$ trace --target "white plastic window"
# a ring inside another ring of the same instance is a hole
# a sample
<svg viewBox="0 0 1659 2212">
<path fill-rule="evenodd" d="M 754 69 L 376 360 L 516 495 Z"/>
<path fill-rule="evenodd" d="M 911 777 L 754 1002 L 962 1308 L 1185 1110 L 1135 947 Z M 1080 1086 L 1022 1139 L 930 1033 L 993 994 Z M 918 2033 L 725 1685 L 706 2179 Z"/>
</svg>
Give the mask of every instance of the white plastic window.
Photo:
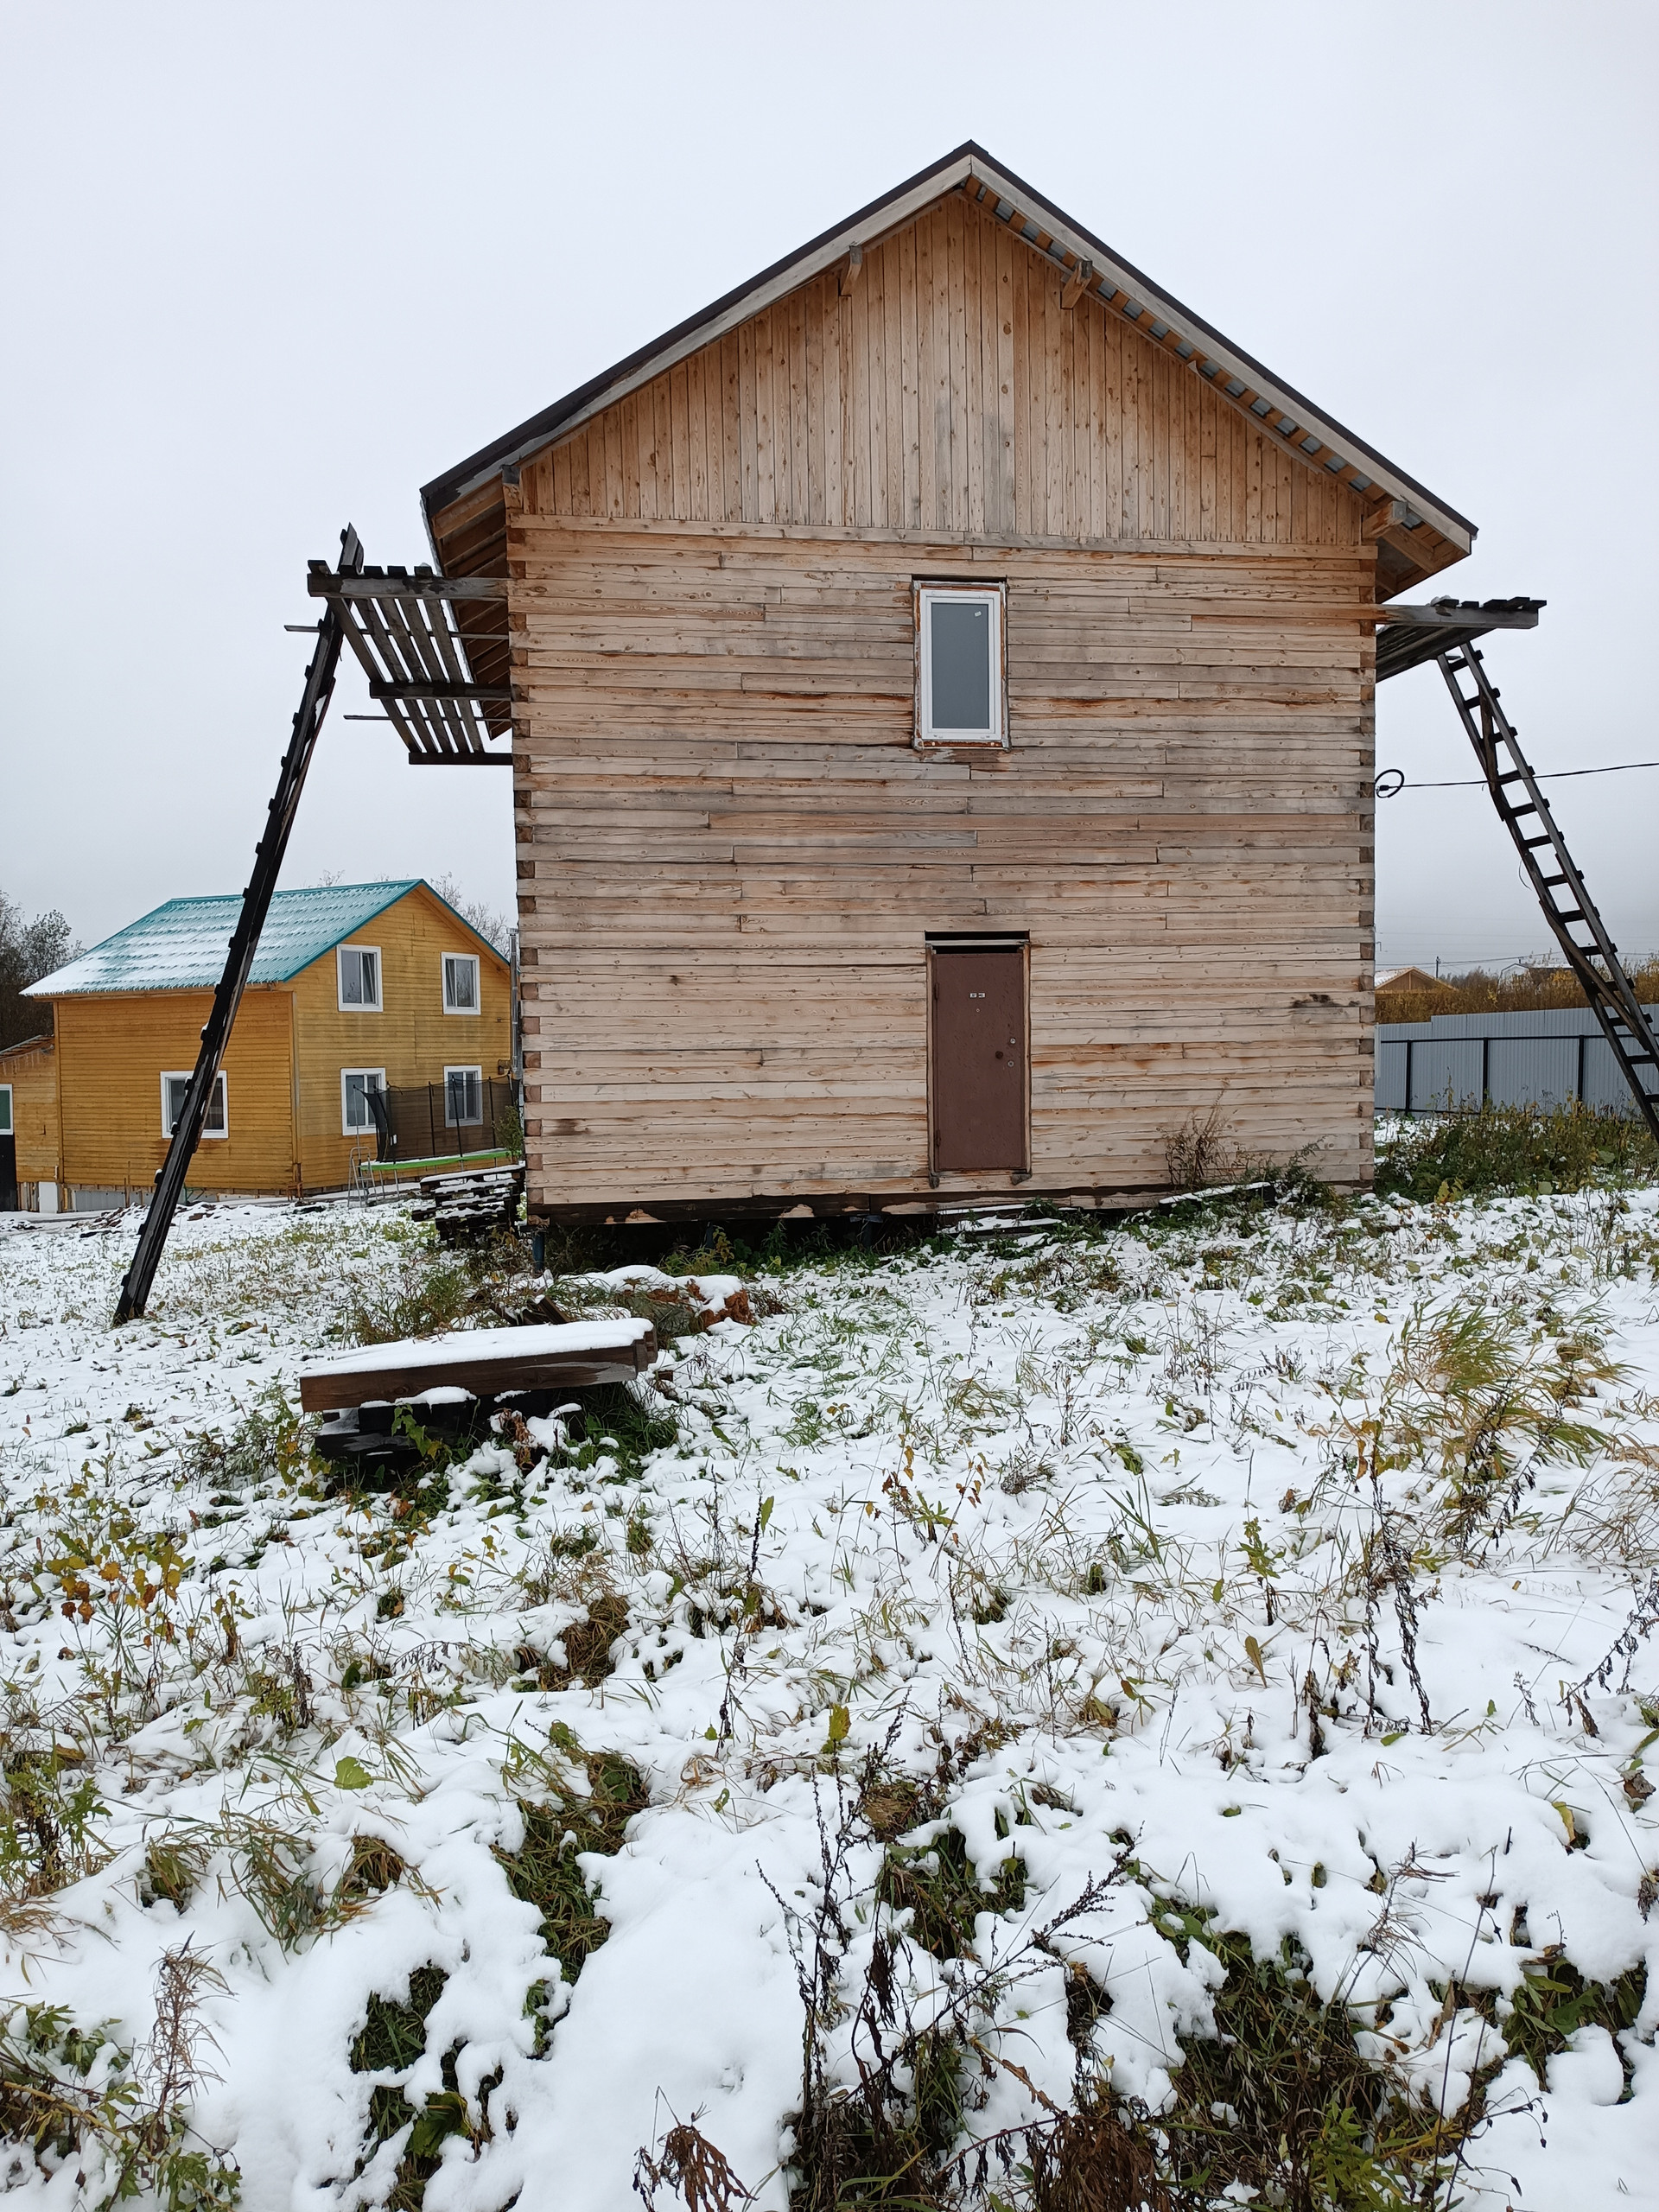
<svg viewBox="0 0 1659 2212">
<path fill-rule="evenodd" d="M 446 954 L 442 957 L 443 1005 L 445 1013 L 474 1015 L 480 1014 L 480 961 L 476 956 Z"/>
<path fill-rule="evenodd" d="M 482 1122 L 482 1085 L 481 1067 L 445 1067 L 445 1118 L 447 1126 L 457 1128 Z"/>
<path fill-rule="evenodd" d="M 380 951 L 378 948 L 341 945 L 338 950 L 339 1003 L 341 1011 L 382 1011 Z"/>
<path fill-rule="evenodd" d="M 376 1125 L 366 1096 L 369 1091 L 382 1092 L 386 1089 L 385 1070 L 345 1070 L 341 1073 L 342 1130 L 347 1136 L 372 1132 Z"/>
<path fill-rule="evenodd" d="M 164 1072 L 162 1076 L 162 1135 L 171 1139 L 183 1109 L 194 1071 Z M 204 1138 L 223 1139 L 228 1136 L 226 1074 L 221 1070 L 216 1076 L 203 1132 Z"/>
<path fill-rule="evenodd" d="M 918 688 L 917 741 L 938 744 L 1001 743 L 1004 742 L 1003 598 L 1000 587 L 925 586 L 917 588 Z"/>
<path fill-rule="evenodd" d="M 13 1134 L 13 1098 L 12 1087 L 8 1084 L 0 1084 L 0 1136 Z"/>
</svg>

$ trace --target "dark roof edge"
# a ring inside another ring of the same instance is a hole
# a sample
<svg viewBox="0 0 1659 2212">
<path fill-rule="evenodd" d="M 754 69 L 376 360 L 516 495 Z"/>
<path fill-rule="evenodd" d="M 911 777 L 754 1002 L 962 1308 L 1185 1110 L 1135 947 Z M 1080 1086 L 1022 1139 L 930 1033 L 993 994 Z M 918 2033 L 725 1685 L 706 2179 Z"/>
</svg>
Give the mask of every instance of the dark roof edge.
<svg viewBox="0 0 1659 2212">
<path fill-rule="evenodd" d="M 970 139 L 717 299 L 423 486 L 420 496 L 429 538 L 435 515 L 501 466 L 550 443 L 565 424 L 590 409 L 607 390 L 624 382 L 814 256 L 958 166 L 1013 188 L 1027 214 L 1053 217 L 1050 235 L 1063 228 L 1109 264 L 1160 316 L 1208 340 L 1216 351 L 1249 372 L 1255 389 L 1298 410 L 1304 427 L 1328 429 L 1332 436 L 1430 510 L 1425 519 L 1450 522 L 1472 542 L 1478 526 L 1236 345 Z"/>
<path fill-rule="evenodd" d="M 1174 315 L 1260 376 L 1264 384 L 1307 411 L 1313 418 L 1420 496 L 1430 505 L 1475 537 L 1478 526 L 1294 388 L 1287 384 L 1205 320 L 1147 277 L 1086 228 L 1052 203 L 1046 201 L 1033 188 L 976 145 L 967 150 L 984 160 L 1008 181 L 1099 251 L 1144 289 L 1156 296 Z"/>
<path fill-rule="evenodd" d="M 474 480 L 528 445 L 544 443 L 563 423 L 609 386 L 638 370 L 657 354 L 692 334 L 849 229 L 879 213 L 935 176 L 977 155 L 990 159 L 970 140 L 824 231 L 527 420 L 422 487 L 420 495 L 428 522 Z"/>
</svg>

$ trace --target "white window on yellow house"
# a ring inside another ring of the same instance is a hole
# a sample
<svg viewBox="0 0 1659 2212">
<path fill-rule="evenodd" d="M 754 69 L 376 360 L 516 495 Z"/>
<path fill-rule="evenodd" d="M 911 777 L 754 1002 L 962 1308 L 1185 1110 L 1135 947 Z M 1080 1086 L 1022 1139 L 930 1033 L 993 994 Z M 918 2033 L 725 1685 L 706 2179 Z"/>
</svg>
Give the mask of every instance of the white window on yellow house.
<svg viewBox="0 0 1659 2212">
<path fill-rule="evenodd" d="M 341 1070 L 342 1134 L 353 1135 L 372 1133 L 376 1125 L 368 1094 L 385 1092 L 385 1074 L 383 1069 Z"/>
<path fill-rule="evenodd" d="M 162 1135 L 172 1138 L 183 1109 L 194 1071 L 167 1071 L 161 1076 Z M 222 1139 L 228 1137 L 227 1090 L 226 1073 L 221 1070 L 216 1076 L 203 1132 L 204 1138 Z"/>
<path fill-rule="evenodd" d="M 341 945 L 337 950 L 340 1010 L 344 1011 L 382 1011 L 381 960 L 379 948 Z"/>
<path fill-rule="evenodd" d="M 445 1119 L 447 1126 L 458 1128 L 482 1122 L 482 1085 L 481 1067 L 445 1067 Z"/>
<path fill-rule="evenodd" d="M 9 1084 L 0 1084 L 0 1136 L 13 1135 L 13 1099 L 12 1086 Z"/>
<path fill-rule="evenodd" d="M 447 954 L 442 955 L 442 995 L 444 1013 L 475 1015 L 480 1013 L 480 962 L 477 956 Z"/>
</svg>

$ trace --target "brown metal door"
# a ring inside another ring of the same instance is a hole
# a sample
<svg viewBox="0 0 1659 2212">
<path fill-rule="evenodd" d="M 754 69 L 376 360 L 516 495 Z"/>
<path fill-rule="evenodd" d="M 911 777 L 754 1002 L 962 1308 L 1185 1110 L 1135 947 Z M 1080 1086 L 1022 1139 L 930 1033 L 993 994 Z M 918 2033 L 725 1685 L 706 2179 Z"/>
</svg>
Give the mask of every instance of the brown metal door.
<svg viewBox="0 0 1659 2212">
<path fill-rule="evenodd" d="M 931 948 L 932 1040 L 931 1073 L 933 1164 L 937 1171 L 1023 1170 L 1027 1165 L 1026 1120 L 1026 962 L 1023 946 L 1003 950 Z"/>
</svg>

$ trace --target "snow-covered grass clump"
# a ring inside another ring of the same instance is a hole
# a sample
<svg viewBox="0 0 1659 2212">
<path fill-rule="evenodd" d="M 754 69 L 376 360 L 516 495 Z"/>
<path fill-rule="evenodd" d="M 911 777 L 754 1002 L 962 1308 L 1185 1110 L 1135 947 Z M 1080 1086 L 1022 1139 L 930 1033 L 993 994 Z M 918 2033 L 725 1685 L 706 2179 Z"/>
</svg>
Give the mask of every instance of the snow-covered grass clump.
<svg viewBox="0 0 1659 2212">
<path fill-rule="evenodd" d="M 733 1317 L 680 1338 L 652 1386 L 505 1431 L 456 1465 L 439 1450 L 396 1492 L 331 1494 L 308 1455 L 292 1385 L 306 1356 L 347 1338 L 500 1313 L 403 1211 L 212 1211 L 181 1224 L 144 1323 L 107 1327 L 133 1230 L 0 1239 L 1 2111 L 7 2184 L 24 2202 L 413 2206 L 610 2212 L 646 2197 L 759 2202 L 1084 2203 L 1079 2177 L 1168 2203 L 1658 2203 L 1659 1830 L 1643 1761 L 1659 1727 L 1659 1207 L 1649 1189 L 1567 1196 L 1332 1205 L 1255 1191 L 1141 1217 L 777 1263 L 713 1303 Z M 565 1310 L 634 1306 L 690 1327 L 710 1300 L 632 1272 L 542 1285 Z"/>
</svg>

